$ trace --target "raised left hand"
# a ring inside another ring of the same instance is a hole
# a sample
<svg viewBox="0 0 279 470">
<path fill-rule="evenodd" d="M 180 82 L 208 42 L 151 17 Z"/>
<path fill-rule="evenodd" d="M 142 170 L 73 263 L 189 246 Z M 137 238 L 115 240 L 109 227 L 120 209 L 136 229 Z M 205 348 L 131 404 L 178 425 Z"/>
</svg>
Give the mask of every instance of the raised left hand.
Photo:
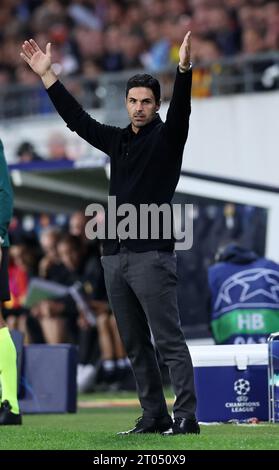
<svg viewBox="0 0 279 470">
<path fill-rule="evenodd" d="M 191 58 L 191 31 L 189 31 L 185 36 L 180 48 L 179 53 L 180 62 L 179 62 L 181 66 L 186 68 L 189 67 Z"/>
</svg>

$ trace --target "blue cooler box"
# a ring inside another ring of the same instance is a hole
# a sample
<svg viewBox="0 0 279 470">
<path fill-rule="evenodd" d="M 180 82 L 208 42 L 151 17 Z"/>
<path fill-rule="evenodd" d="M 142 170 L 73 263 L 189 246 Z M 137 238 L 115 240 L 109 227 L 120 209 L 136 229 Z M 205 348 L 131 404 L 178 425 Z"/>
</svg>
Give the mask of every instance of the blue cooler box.
<svg viewBox="0 0 279 470">
<path fill-rule="evenodd" d="M 226 422 L 233 420 L 246 420 L 255 417 L 263 421 L 268 421 L 268 348 L 267 344 L 224 345 L 194 346 L 189 347 L 193 362 L 198 403 L 197 410 L 197 417 L 200 422 L 213 422 L 217 421 Z"/>
<path fill-rule="evenodd" d="M 24 347 L 21 375 L 20 400 L 20 408 L 23 413 L 76 413 L 77 395 L 76 377 L 77 365 L 77 347 L 67 344 L 50 345 L 42 344 L 35 344 Z"/>
</svg>

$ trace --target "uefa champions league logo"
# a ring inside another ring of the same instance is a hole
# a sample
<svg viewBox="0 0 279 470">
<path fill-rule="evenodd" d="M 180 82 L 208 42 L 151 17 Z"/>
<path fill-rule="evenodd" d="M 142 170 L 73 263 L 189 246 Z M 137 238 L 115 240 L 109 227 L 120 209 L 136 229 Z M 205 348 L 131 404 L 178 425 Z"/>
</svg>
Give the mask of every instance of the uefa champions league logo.
<svg viewBox="0 0 279 470">
<path fill-rule="evenodd" d="M 250 413 L 256 413 L 258 408 L 261 406 L 261 402 L 257 400 L 253 401 L 248 395 L 253 387 L 253 381 L 251 386 L 251 382 L 243 378 L 240 378 L 233 383 L 233 387 L 236 394 L 234 401 L 226 402 L 225 404 L 225 408 L 229 409 L 233 417 L 241 416 L 237 414 Z"/>
<path fill-rule="evenodd" d="M 245 396 L 249 393 L 250 389 L 250 383 L 249 381 L 242 378 L 234 382 L 234 390 L 237 394 L 241 396 Z"/>
</svg>

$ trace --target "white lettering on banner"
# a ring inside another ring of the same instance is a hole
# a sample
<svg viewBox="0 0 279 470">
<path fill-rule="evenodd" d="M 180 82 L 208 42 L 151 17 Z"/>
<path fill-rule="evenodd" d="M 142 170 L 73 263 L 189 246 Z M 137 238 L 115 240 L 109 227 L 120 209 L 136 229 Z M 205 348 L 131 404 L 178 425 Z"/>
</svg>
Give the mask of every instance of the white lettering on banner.
<svg viewBox="0 0 279 470">
<path fill-rule="evenodd" d="M 260 330 L 264 328 L 264 320 L 263 315 L 258 313 L 253 313 L 255 314 L 238 314 L 237 320 L 238 324 L 238 329 L 242 330 L 243 329 L 256 330 Z"/>
<path fill-rule="evenodd" d="M 233 408 L 231 409 L 232 413 L 247 412 L 254 412 L 254 408 Z"/>
<path fill-rule="evenodd" d="M 267 341 L 267 337 L 263 336 L 257 337 L 257 341 L 251 336 L 244 338 L 240 336 L 237 336 L 234 340 L 234 344 L 251 344 L 262 343 L 266 343 Z"/>
<path fill-rule="evenodd" d="M 231 402 L 227 402 L 226 404 L 225 402 L 225 407 L 230 409 L 232 413 L 255 412 L 253 411 L 257 410 L 255 409 L 261 406 L 260 402 L 249 402 L 243 403 Z"/>
<path fill-rule="evenodd" d="M 262 314 L 253 314 L 252 317 L 252 324 L 253 324 L 252 328 L 255 330 L 259 330 L 264 328 L 264 318 Z"/>
</svg>

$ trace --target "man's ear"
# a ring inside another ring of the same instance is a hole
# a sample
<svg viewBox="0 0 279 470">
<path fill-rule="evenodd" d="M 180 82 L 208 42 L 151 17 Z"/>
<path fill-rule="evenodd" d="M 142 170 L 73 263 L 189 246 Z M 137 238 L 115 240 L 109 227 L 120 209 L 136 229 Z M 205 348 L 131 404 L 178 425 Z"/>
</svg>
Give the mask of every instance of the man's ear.
<svg viewBox="0 0 279 470">
<path fill-rule="evenodd" d="M 156 103 L 156 112 L 159 111 L 161 105 L 161 101 L 160 99 L 158 103 Z"/>
</svg>

